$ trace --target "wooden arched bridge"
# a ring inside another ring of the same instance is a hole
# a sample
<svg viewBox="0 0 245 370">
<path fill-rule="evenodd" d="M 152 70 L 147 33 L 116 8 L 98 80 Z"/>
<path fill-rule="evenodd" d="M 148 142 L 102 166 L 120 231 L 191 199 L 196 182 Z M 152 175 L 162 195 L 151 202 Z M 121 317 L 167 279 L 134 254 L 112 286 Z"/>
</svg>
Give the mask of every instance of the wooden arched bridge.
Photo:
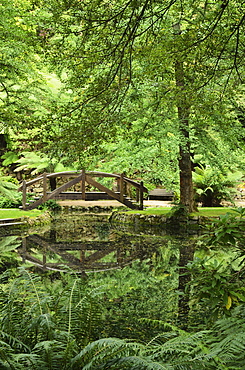
<svg viewBox="0 0 245 370">
<path fill-rule="evenodd" d="M 68 199 L 85 200 L 114 199 L 132 209 L 143 209 L 143 194 L 148 193 L 148 189 L 144 186 L 142 181 L 138 183 L 122 175 L 100 172 L 88 172 L 83 171 L 71 171 L 55 173 L 44 173 L 36 178 L 27 182 L 23 181 L 22 185 L 20 186 L 19 191 L 22 191 L 22 208 L 26 210 L 30 210 L 35 208 L 44 203 L 50 199 L 63 200 Z M 100 181 L 104 178 L 112 178 L 114 190 L 112 190 L 104 185 Z M 27 194 L 36 195 L 34 200 L 30 203 L 27 202 Z M 87 186 L 98 189 L 95 191 L 87 191 Z M 75 188 L 75 191 L 66 191 L 71 188 Z M 98 177 L 98 181 L 94 179 Z"/>
</svg>

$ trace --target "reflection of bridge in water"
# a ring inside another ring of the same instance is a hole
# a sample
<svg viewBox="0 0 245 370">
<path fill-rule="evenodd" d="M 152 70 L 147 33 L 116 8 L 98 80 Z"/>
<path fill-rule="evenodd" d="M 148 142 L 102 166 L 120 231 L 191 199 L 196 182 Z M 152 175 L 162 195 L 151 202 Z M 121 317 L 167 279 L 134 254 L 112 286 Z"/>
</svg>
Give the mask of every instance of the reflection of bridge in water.
<svg viewBox="0 0 245 370">
<path fill-rule="evenodd" d="M 54 234 L 52 239 L 47 239 L 37 235 L 31 235 L 22 239 L 22 247 L 18 249 L 19 253 L 22 258 L 23 262 L 30 262 L 43 270 L 58 271 L 67 271 L 67 268 L 79 272 L 84 273 L 90 271 L 100 271 L 121 268 L 131 263 L 135 260 L 145 258 L 146 250 L 142 249 L 142 242 L 135 243 L 134 241 L 130 247 L 130 240 L 126 246 L 125 236 L 116 238 L 116 240 L 94 241 L 74 241 L 70 242 L 66 241 L 55 241 Z"/>
</svg>

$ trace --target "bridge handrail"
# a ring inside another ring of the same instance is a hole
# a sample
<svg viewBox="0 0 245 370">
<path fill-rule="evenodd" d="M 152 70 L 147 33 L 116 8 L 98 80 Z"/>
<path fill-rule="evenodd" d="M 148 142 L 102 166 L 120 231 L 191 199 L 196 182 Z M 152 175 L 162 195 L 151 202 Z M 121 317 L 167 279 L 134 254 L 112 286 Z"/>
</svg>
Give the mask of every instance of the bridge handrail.
<svg viewBox="0 0 245 370">
<path fill-rule="evenodd" d="M 75 177 L 82 173 L 80 172 L 82 171 L 66 171 L 62 172 L 52 173 L 47 173 L 46 176 L 47 178 L 64 177 Z M 92 171 L 85 172 L 85 174 L 86 175 L 97 177 L 110 177 L 118 179 L 122 178 L 121 177 L 121 175 L 117 174 L 113 174 L 109 173 Z M 137 182 L 126 177 L 123 177 L 123 180 L 133 186 L 139 189 L 142 185 L 138 183 Z M 26 187 L 27 187 L 36 183 L 44 178 L 43 174 L 36 178 L 29 181 L 25 183 Z M 142 189 L 144 193 L 149 191 L 148 190 L 144 185 Z M 23 187 L 23 183 L 18 189 L 18 191 L 21 191 Z"/>
</svg>

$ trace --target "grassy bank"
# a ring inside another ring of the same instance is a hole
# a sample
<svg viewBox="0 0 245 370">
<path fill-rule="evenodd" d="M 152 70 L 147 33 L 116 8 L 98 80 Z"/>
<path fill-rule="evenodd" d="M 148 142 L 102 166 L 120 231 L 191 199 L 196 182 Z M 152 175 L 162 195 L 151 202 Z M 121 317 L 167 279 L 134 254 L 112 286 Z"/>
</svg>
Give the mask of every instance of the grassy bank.
<svg viewBox="0 0 245 370">
<path fill-rule="evenodd" d="M 13 209 L 0 209 L 0 219 L 13 218 L 20 218 L 26 216 L 32 218 L 39 216 L 44 212 L 41 210 L 33 209 L 35 210 L 26 211 L 15 208 L 11 208 Z"/>
<path fill-rule="evenodd" d="M 225 214 L 229 212 L 234 213 L 235 212 L 231 209 L 233 208 L 223 207 L 202 207 L 198 208 L 198 212 L 191 214 L 193 215 L 207 217 L 218 217 Z M 171 210 L 171 208 L 169 207 L 149 207 L 144 210 L 140 211 L 139 210 L 135 211 L 128 211 L 129 214 L 138 213 L 146 215 L 164 215 L 168 214 Z"/>
</svg>

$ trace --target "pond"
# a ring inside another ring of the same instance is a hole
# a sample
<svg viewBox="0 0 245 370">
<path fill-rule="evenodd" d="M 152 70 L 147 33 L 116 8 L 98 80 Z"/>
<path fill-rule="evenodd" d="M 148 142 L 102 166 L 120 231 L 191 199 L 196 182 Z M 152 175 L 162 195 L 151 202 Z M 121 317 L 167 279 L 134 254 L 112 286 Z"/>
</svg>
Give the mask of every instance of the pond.
<svg viewBox="0 0 245 370">
<path fill-rule="evenodd" d="M 124 223 L 109 223 L 109 214 L 103 213 L 68 213 L 62 214 L 57 214 L 50 226 L 41 227 L 16 236 L 14 231 L 11 235 L 2 235 L 1 240 L 1 252 L 14 250 L 16 255 L 16 261 L 27 263 L 27 262 L 39 269 L 49 271 L 63 271 L 71 269 L 84 274 L 97 271 L 104 271 L 114 269 L 118 269 L 131 264 L 135 260 L 143 261 L 149 259 L 154 259 L 160 253 L 161 248 L 167 249 L 170 242 L 174 244 L 179 242 L 189 236 L 178 236 L 167 233 L 165 229 L 158 226 L 142 225 L 137 224 L 131 225 Z"/>
<path fill-rule="evenodd" d="M 164 227 L 137 224 L 131 225 L 124 223 L 109 223 L 109 213 L 84 213 L 73 212 L 57 214 L 51 224 L 28 232 L 2 236 L 0 240 L 1 260 L 1 268 L 2 272 L 9 267 L 25 266 L 28 270 L 43 275 L 48 275 L 53 282 L 64 274 L 74 274 L 84 280 L 84 284 L 91 289 L 99 289 L 102 293 L 102 302 L 106 312 L 103 327 L 100 332 L 100 336 L 114 336 L 126 338 L 134 338 L 138 336 L 142 340 L 148 340 L 158 333 L 160 322 L 178 326 L 183 329 L 191 326 L 193 321 L 202 323 L 204 319 L 203 311 L 194 309 L 190 316 L 190 299 L 189 295 L 191 275 L 186 269 L 186 265 L 193 260 L 195 254 L 210 253 L 201 251 L 195 252 L 195 247 L 197 235 L 185 233 L 168 233 Z M 220 257 L 227 261 L 227 253 L 220 251 Z M 220 258 L 216 251 L 215 260 Z"/>
</svg>

